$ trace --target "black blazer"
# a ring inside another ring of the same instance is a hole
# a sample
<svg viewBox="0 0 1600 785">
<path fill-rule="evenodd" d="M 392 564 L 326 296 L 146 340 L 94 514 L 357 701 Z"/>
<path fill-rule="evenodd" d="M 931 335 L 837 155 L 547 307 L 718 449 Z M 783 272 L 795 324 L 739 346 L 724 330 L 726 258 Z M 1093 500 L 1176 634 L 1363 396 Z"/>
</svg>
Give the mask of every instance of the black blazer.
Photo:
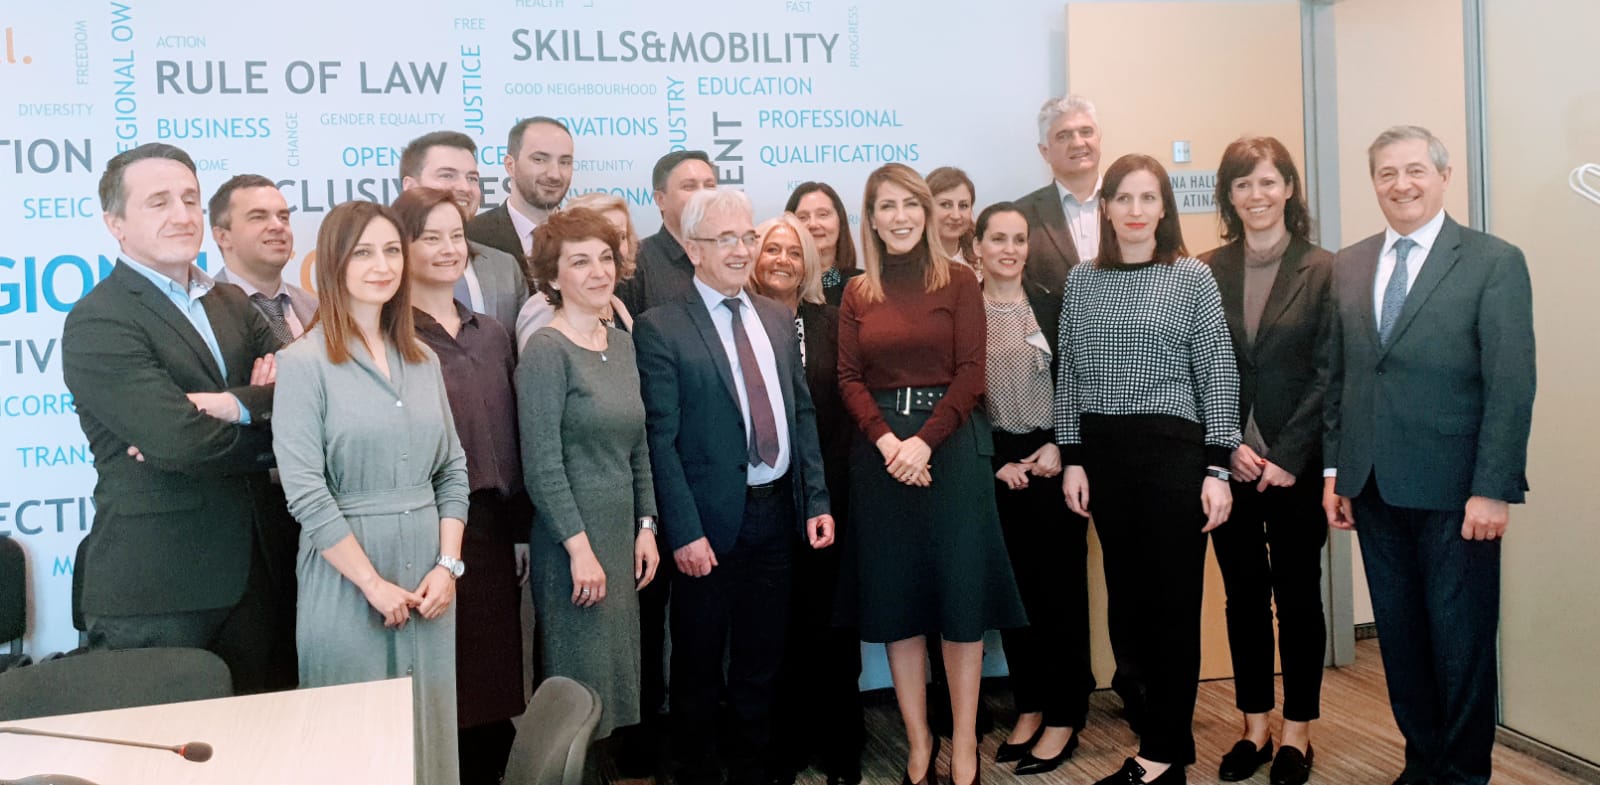
<svg viewBox="0 0 1600 785">
<path fill-rule="evenodd" d="M 1524 501 L 1526 455 L 1535 390 L 1535 354 L 1529 272 L 1522 251 L 1500 239 L 1462 226 L 1448 216 L 1406 299 L 1387 346 L 1379 344 L 1374 306 L 1374 281 L 1385 234 L 1377 234 L 1338 252 L 1333 278 L 1334 322 L 1329 343 L 1329 381 L 1326 393 L 1324 451 L 1328 466 L 1338 468 L 1337 494 L 1356 497 L 1372 476 L 1384 501 L 1393 506 L 1432 510 L 1460 510 L 1471 495 L 1518 503 Z"/>
<path fill-rule="evenodd" d="M 836 524 L 843 524 L 846 513 L 849 471 L 849 446 L 856 427 L 853 419 L 845 408 L 837 381 L 838 329 L 839 311 L 834 305 L 799 302 L 798 317 L 804 326 L 805 375 L 816 413 L 816 425 L 824 470 L 830 495 L 830 508 Z"/>
<path fill-rule="evenodd" d="M 66 319 L 62 340 L 63 375 L 93 453 L 97 475 L 94 524 L 83 549 L 83 611 L 90 615 L 155 614 L 230 607 L 243 595 L 251 560 L 250 543 L 255 522 L 252 486 L 265 485 L 274 462 L 269 425 L 272 416 L 273 386 L 248 386 L 253 360 L 280 348 L 267 322 L 238 287 L 218 285 L 201 298 L 228 368 L 224 379 L 200 334 L 150 281 L 119 260 L 112 273 L 76 304 Z M 251 426 L 233 425 L 200 413 L 185 397 L 186 392 L 232 392 L 251 413 Z M 137 446 L 146 459 L 142 464 L 127 455 L 129 445 Z"/>
<path fill-rule="evenodd" d="M 636 319 L 651 308 L 674 301 L 693 292 L 694 267 L 682 245 L 663 227 L 640 243 L 635 274 L 617 287 L 616 295 Z"/>
<path fill-rule="evenodd" d="M 527 264 L 521 240 L 509 215 L 510 206 L 503 202 L 499 205 L 472 218 L 465 227 L 466 234 L 469 240 L 503 251 L 516 259 L 520 268 L 526 269 Z M 510 329 L 511 325 L 505 325 Z"/>
<path fill-rule="evenodd" d="M 661 529 L 672 551 L 705 536 L 715 553 L 727 553 L 736 543 L 745 508 L 748 440 L 728 357 L 699 291 L 692 290 L 686 295 L 652 308 L 636 319 L 634 336 L 647 419 L 647 433 Z M 794 479 L 796 520 L 802 528 L 806 519 L 830 512 L 816 427 L 816 414 L 808 388 L 793 316 L 783 304 L 754 294 L 750 297 L 774 348 L 790 439 L 790 477 Z"/>
<path fill-rule="evenodd" d="M 1018 199 L 1014 202 L 1027 221 L 1030 231 L 1028 256 L 1024 273 L 1025 279 L 1043 286 L 1053 292 L 1060 293 L 1064 287 L 1068 271 L 1081 260 L 1067 225 L 1058 186 L 1053 182 Z"/>
<path fill-rule="evenodd" d="M 1293 238 L 1286 249 L 1263 310 L 1254 343 L 1247 343 L 1244 321 L 1244 248 L 1242 239 L 1207 252 L 1198 257 L 1209 266 L 1217 282 L 1232 339 L 1240 378 L 1240 424 L 1246 423 L 1253 406 L 1256 423 L 1269 448 L 1268 459 L 1290 473 L 1314 482 L 1321 474 L 1322 411 L 1326 378 L 1322 370 L 1326 363 L 1325 347 L 1331 307 L 1332 254 L 1300 238 Z"/>
</svg>

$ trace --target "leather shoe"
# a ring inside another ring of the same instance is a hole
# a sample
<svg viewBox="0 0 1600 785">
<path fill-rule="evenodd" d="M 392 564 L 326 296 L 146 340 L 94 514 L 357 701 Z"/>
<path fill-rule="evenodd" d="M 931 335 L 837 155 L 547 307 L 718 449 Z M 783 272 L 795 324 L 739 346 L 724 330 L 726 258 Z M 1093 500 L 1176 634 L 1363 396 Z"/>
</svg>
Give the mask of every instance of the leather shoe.
<svg viewBox="0 0 1600 785">
<path fill-rule="evenodd" d="M 1263 765 L 1273 761 L 1273 745 L 1270 739 L 1263 748 L 1258 749 L 1252 742 L 1246 739 L 1241 739 L 1221 759 L 1218 776 L 1222 782 L 1236 782 L 1250 778 Z"/>
<path fill-rule="evenodd" d="M 1014 744 L 1007 742 L 1003 742 L 998 747 L 994 759 L 995 763 L 1005 763 L 1018 761 L 1024 758 L 1032 747 L 1037 743 L 1043 732 L 1045 726 L 1041 725 L 1030 738 L 1022 742 Z"/>
<path fill-rule="evenodd" d="M 909 770 L 904 773 L 902 779 L 902 785 L 932 785 L 936 782 L 935 767 L 941 744 L 941 738 L 935 733 L 932 738 L 932 744 L 924 777 L 916 782 L 912 782 L 909 777 Z"/>
<path fill-rule="evenodd" d="M 1270 769 L 1270 785 L 1304 785 L 1308 782 L 1314 757 L 1314 749 L 1309 743 L 1303 755 L 1297 748 L 1287 745 L 1280 747 Z"/>
<path fill-rule="evenodd" d="M 1122 768 L 1115 773 L 1098 781 L 1094 785 L 1186 785 L 1185 768 L 1174 764 L 1155 779 L 1149 780 L 1144 779 L 1146 772 L 1134 758 L 1126 758 Z"/>
<path fill-rule="evenodd" d="M 1394 781 L 1393 785 L 1432 785 L 1431 781 L 1425 778 L 1416 777 L 1403 773 Z"/>
<path fill-rule="evenodd" d="M 1031 751 L 1027 752 L 1015 768 L 1015 773 L 1020 776 L 1050 772 L 1059 767 L 1062 763 L 1071 758 L 1079 743 L 1079 733 L 1075 730 L 1058 754 L 1048 759 L 1042 759 L 1033 755 Z"/>
</svg>

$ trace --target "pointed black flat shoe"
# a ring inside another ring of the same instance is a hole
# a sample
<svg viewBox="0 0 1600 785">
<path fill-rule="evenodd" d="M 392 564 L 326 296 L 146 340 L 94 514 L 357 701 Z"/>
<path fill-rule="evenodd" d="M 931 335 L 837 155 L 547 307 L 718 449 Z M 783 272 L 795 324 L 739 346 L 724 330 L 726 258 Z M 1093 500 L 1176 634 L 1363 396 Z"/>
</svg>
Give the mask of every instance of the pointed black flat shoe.
<svg viewBox="0 0 1600 785">
<path fill-rule="evenodd" d="M 1048 759 L 1042 759 L 1034 756 L 1031 751 L 1025 754 L 1015 769 L 1015 773 L 1020 776 L 1050 772 L 1059 767 L 1062 763 L 1071 758 L 1079 743 L 1079 734 L 1076 729 L 1060 752 Z"/>
<path fill-rule="evenodd" d="M 1001 743 L 997 749 L 994 759 L 995 763 L 1007 763 L 1021 760 L 1038 741 L 1042 735 L 1044 728 L 1042 724 L 1030 738 L 1020 743 L 1014 744 L 1007 742 Z"/>
<path fill-rule="evenodd" d="M 1270 738 L 1264 747 L 1259 749 L 1249 740 L 1241 739 L 1222 758 L 1219 766 L 1218 777 L 1223 782 L 1236 782 L 1250 778 L 1261 766 L 1273 761 L 1273 745 Z"/>
</svg>

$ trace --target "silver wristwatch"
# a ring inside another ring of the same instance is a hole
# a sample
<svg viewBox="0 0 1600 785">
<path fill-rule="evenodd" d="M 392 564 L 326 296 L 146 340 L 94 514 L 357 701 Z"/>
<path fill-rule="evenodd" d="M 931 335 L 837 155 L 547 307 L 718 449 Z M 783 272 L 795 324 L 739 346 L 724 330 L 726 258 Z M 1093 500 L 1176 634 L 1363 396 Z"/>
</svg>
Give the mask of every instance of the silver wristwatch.
<svg viewBox="0 0 1600 785">
<path fill-rule="evenodd" d="M 445 555 L 440 555 L 435 566 L 444 567 L 453 579 L 459 579 L 464 575 L 465 569 L 465 563 L 460 559 Z"/>
<path fill-rule="evenodd" d="M 648 530 L 655 534 L 659 534 L 659 532 L 655 519 L 649 516 L 638 518 L 638 528 L 641 530 Z"/>
</svg>

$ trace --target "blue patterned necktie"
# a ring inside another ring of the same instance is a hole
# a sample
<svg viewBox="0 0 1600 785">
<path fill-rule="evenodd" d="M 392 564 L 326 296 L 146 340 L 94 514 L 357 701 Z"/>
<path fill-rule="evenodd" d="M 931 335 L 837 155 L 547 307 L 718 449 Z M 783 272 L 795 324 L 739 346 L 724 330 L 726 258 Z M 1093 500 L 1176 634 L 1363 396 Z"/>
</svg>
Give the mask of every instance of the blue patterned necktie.
<svg viewBox="0 0 1600 785">
<path fill-rule="evenodd" d="M 1384 291 L 1381 307 L 1379 325 L 1380 344 L 1386 345 L 1397 322 L 1405 301 L 1408 289 L 1407 284 L 1408 280 L 1407 259 L 1409 254 L 1419 243 L 1403 236 L 1394 243 L 1396 263 Z"/>
</svg>

